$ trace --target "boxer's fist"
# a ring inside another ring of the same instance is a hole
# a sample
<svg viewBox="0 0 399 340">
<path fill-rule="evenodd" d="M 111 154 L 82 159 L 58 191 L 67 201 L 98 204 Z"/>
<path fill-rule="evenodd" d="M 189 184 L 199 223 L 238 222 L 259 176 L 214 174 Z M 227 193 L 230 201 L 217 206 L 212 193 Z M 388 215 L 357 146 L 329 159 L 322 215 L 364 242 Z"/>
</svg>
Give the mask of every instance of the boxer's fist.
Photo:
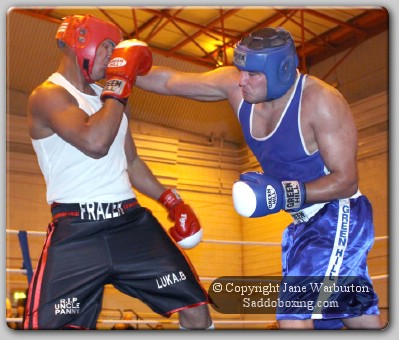
<svg viewBox="0 0 399 340">
<path fill-rule="evenodd" d="M 189 249 L 194 247 L 198 245 L 202 238 L 203 231 L 197 218 L 190 206 L 181 202 L 172 209 L 174 210 L 173 214 L 175 218 L 175 225 L 169 229 L 169 233 L 180 246 L 185 249 Z"/>
<path fill-rule="evenodd" d="M 149 72 L 152 66 L 152 52 L 146 43 L 135 39 L 123 41 L 116 46 L 111 56 L 111 60 L 108 64 L 105 77 L 106 81 L 104 88 L 101 95 L 101 99 L 112 98 L 119 100 L 124 104 L 126 103 L 136 79 L 137 75 L 141 76 Z"/>
<path fill-rule="evenodd" d="M 305 202 L 306 194 L 305 187 L 303 183 L 296 181 L 280 181 L 272 177 L 259 172 L 247 172 L 240 175 L 240 180 L 234 183 L 232 191 L 234 207 L 239 214 L 246 217 L 261 217 L 279 212 L 280 210 L 293 211 L 299 210 Z"/>
<path fill-rule="evenodd" d="M 168 211 L 168 217 L 176 224 L 168 230 L 173 239 L 183 248 L 188 249 L 195 247 L 202 240 L 203 231 L 197 218 L 190 206 L 184 203 L 184 202 L 176 191 L 172 189 L 168 189 L 162 194 L 158 200 L 165 206 Z"/>
</svg>

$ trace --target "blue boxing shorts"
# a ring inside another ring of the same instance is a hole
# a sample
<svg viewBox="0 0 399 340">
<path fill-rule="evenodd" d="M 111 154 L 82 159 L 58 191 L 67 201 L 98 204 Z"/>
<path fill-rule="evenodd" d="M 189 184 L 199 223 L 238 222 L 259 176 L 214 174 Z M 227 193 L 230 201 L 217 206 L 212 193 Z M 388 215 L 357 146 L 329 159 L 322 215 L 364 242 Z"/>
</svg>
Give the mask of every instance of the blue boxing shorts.
<svg viewBox="0 0 399 340">
<path fill-rule="evenodd" d="M 371 204 L 363 194 L 354 198 L 335 200 L 326 204 L 312 217 L 308 220 L 290 224 L 283 233 L 282 248 L 282 279 L 276 316 L 277 320 L 295 320 L 316 319 L 315 328 L 323 328 L 323 320 L 334 323 L 326 328 L 335 328 L 334 319 L 338 327 L 342 326 L 341 319 L 355 317 L 363 315 L 379 315 L 378 298 L 373 288 L 367 265 L 367 257 L 374 240 L 374 230 Z"/>
<path fill-rule="evenodd" d="M 53 221 L 50 225 L 43 250 L 29 288 L 24 321 L 24 329 L 95 329 L 98 316 L 101 310 L 104 286 L 110 284 L 123 293 L 140 300 L 149 306 L 153 311 L 166 317 L 183 309 L 208 303 L 208 297 L 201 285 L 197 275 L 188 259 L 169 236 L 150 211 L 140 206 L 134 198 L 127 201 L 108 203 L 57 204 L 52 207 Z"/>
</svg>

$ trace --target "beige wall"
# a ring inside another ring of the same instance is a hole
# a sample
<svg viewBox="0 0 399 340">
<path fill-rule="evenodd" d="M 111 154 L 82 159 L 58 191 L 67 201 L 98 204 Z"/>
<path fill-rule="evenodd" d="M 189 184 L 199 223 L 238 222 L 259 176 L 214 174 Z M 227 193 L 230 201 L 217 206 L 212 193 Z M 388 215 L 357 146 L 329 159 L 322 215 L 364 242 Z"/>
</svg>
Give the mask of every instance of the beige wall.
<svg viewBox="0 0 399 340">
<path fill-rule="evenodd" d="M 326 81 L 327 83 L 332 84 L 342 93 L 349 103 L 355 103 L 361 100 L 382 92 L 386 91 L 390 73 L 389 64 L 389 32 L 383 32 L 372 38 L 359 44 L 349 53 L 347 50 L 338 54 L 311 67 L 309 73 Z"/>
</svg>

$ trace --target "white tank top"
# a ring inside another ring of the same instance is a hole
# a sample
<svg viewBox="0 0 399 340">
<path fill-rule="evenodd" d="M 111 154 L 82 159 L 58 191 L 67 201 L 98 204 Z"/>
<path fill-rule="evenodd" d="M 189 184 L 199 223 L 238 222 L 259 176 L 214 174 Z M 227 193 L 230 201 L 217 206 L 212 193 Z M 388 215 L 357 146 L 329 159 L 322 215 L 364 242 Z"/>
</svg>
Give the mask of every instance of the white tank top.
<svg viewBox="0 0 399 340">
<path fill-rule="evenodd" d="M 47 188 L 47 201 L 50 205 L 55 202 L 65 203 L 99 202 L 104 203 L 117 202 L 135 197 L 127 172 L 127 163 L 124 151 L 125 138 L 128 128 L 128 120 L 124 114 L 117 135 L 111 146 L 107 155 L 99 159 L 91 158 L 55 134 L 42 139 L 32 139 L 32 143 L 37 156 L 39 165 L 44 176 Z M 78 102 L 80 108 L 90 115 L 98 111 L 102 105 L 100 98 L 102 88 L 94 83 L 90 85 L 98 95 L 96 96 L 84 94 L 78 90 L 59 73 L 55 73 L 49 77 L 50 81 L 65 88 Z"/>
</svg>

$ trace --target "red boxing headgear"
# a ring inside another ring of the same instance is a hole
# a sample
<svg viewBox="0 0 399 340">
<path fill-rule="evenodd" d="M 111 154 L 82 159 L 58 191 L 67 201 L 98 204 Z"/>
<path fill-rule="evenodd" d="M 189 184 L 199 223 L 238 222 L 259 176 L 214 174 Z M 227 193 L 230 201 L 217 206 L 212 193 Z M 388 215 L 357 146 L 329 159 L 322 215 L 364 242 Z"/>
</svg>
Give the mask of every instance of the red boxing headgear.
<svg viewBox="0 0 399 340">
<path fill-rule="evenodd" d="M 106 22 L 91 15 L 74 15 L 66 17 L 60 26 L 56 34 L 56 38 L 62 41 L 70 47 L 71 47 L 77 56 L 78 64 L 86 80 L 91 83 L 95 82 L 90 77 L 94 62 L 98 46 L 104 41 L 108 39 L 112 41 L 116 45 L 123 40 L 123 36 L 121 30 L 115 25 L 109 22 Z"/>
</svg>

